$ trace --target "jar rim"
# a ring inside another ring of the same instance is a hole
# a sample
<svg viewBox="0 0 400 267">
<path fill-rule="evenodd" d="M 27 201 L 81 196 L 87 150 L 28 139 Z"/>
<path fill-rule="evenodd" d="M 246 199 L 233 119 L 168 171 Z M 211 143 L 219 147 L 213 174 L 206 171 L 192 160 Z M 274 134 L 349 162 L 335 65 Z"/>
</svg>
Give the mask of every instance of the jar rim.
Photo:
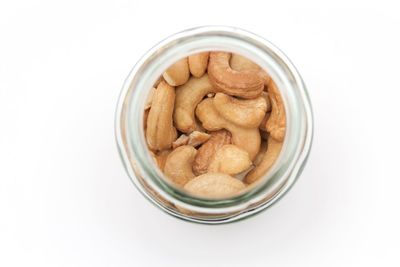
<svg viewBox="0 0 400 267">
<path fill-rule="evenodd" d="M 313 135 L 313 119 L 311 105 L 304 82 L 297 70 L 288 58 L 275 46 L 268 41 L 254 34 L 235 27 L 219 26 L 208 26 L 190 29 L 173 35 L 162 41 L 151 49 L 139 60 L 126 79 L 119 98 L 115 121 L 115 129 L 116 139 L 120 154 L 126 170 L 132 181 L 142 194 L 158 207 L 172 215 L 190 221 L 206 223 L 220 223 L 238 220 L 256 213 L 270 206 L 283 196 L 293 185 L 302 171 L 308 157 L 311 147 Z M 268 71 L 281 92 L 287 116 L 287 127 L 284 145 L 279 157 L 270 171 L 266 174 L 263 182 L 243 194 L 226 199 L 216 200 L 204 199 L 189 195 L 172 186 L 162 178 L 163 174 L 158 168 L 148 168 L 156 165 L 147 151 L 143 130 L 143 119 L 144 105 L 143 96 L 151 89 L 152 85 L 165 69 L 180 58 L 196 53 L 211 50 L 227 51 L 242 54 L 255 62 Z M 168 202 L 188 210 L 195 210 L 199 213 L 210 214 L 229 214 L 229 216 L 214 218 L 200 218 L 182 213 L 155 199 L 143 183 L 147 183 L 149 187 Z M 130 127 L 129 120 L 138 122 L 138 127 Z M 272 194 L 267 200 L 263 201 L 267 194 Z"/>
</svg>

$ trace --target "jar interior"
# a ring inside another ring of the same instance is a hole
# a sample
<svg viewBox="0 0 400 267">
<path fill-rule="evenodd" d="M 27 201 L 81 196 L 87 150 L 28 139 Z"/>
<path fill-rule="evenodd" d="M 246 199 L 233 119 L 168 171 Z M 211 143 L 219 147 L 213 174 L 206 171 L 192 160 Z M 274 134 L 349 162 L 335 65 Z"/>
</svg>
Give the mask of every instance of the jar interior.
<svg viewBox="0 0 400 267">
<path fill-rule="evenodd" d="M 211 199 L 225 199 L 241 195 L 266 182 L 267 174 L 273 166 L 280 154 L 284 140 L 286 124 L 285 108 L 279 90 L 267 71 L 251 60 L 240 54 L 223 51 L 206 51 L 181 58 L 166 68 L 151 88 L 147 88 L 147 94 L 143 112 L 143 134 L 146 141 L 148 152 L 161 174 L 161 179 L 170 186 L 192 197 Z M 134 124 L 129 127 L 138 127 Z"/>
</svg>

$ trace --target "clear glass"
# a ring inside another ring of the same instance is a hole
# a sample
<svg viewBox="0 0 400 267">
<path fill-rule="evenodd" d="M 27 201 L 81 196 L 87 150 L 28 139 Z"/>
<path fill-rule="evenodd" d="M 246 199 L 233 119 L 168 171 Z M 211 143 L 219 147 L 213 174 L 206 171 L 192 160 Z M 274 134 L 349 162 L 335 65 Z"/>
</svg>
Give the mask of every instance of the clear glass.
<svg viewBox="0 0 400 267">
<path fill-rule="evenodd" d="M 142 57 L 129 74 L 122 89 L 116 113 L 115 129 L 117 142 L 121 157 L 128 174 L 134 184 L 143 195 L 164 211 L 178 218 L 194 222 L 209 224 L 220 224 L 239 220 L 260 212 L 273 204 L 287 192 L 298 178 L 306 162 L 311 147 L 313 131 L 313 122 L 311 106 L 303 80 L 294 66 L 282 52 L 268 41 L 252 33 L 233 27 L 221 27 L 203 27 L 187 30 L 165 39 L 150 50 Z M 154 83 L 162 74 L 167 67 L 183 57 L 200 52 L 217 50 L 238 53 L 252 60 L 268 72 L 277 85 L 284 101 L 287 121 L 285 141 L 279 157 L 263 179 L 243 194 L 226 199 L 203 199 L 189 195 L 166 182 L 161 171 L 156 165 L 148 151 L 143 130 L 143 119 L 145 100 Z"/>
</svg>

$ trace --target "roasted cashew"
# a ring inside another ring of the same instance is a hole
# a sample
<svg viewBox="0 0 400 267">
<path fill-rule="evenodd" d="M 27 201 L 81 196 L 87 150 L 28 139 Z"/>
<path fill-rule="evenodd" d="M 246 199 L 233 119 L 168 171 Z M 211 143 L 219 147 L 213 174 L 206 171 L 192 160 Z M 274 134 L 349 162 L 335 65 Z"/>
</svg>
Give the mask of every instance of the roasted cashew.
<svg viewBox="0 0 400 267">
<path fill-rule="evenodd" d="M 185 145 L 177 148 L 172 151 L 168 156 L 164 167 L 164 171 L 165 175 L 169 178 L 176 184 L 182 186 L 184 185 L 191 179 L 195 176 L 192 171 L 192 165 L 195 157 L 198 151 L 192 146 Z"/>
<path fill-rule="evenodd" d="M 220 115 L 224 117 L 227 120 L 237 125 L 248 128 L 254 128 L 259 126 L 265 115 L 267 107 L 265 99 L 261 96 L 257 98 L 253 99 L 243 100 L 245 99 L 238 99 L 222 93 L 217 93 L 213 99 L 214 105 Z"/>
<path fill-rule="evenodd" d="M 204 96 L 213 91 L 213 88 L 210 82 L 207 73 L 200 78 L 191 77 L 187 83 L 181 86 L 177 87 L 176 91 L 176 95 L 174 115 L 174 121 L 176 126 L 180 131 L 185 133 L 189 133 L 199 128 L 196 123 L 194 112 L 197 105 L 204 97 Z"/>
<path fill-rule="evenodd" d="M 177 135 L 176 129 L 173 127 L 172 118 L 174 107 L 175 95 L 175 91 L 173 87 L 169 86 L 166 82 L 162 81 L 160 83 L 155 91 L 152 102 L 152 106 L 150 109 L 147 119 L 147 127 L 145 132 L 148 145 L 150 149 L 155 150 L 161 150 L 170 148 Z"/>
<path fill-rule="evenodd" d="M 233 69 L 239 71 L 249 70 L 253 70 L 257 71 L 258 76 L 264 81 L 264 85 L 268 85 L 268 84 L 270 80 L 270 76 L 258 65 L 252 61 L 243 56 L 236 54 L 232 54 L 232 56 L 230 60 L 230 64 L 232 68 Z"/>
<path fill-rule="evenodd" d="M 189 140 L 189 137 L 187 135 L 183 134 L 179 136 L 172 144 L 172 148 L 174 149 L 180 146 L 187 145 Z"/>
<path fill-rule="evenodd" d="M 266 174 L 267 172 L 272 166 L 278 157 L 282 147 L 282 142 L 280 142 L 271 137 L 268 139 L 268 143 L 266 151 L 261 161 L 256 167 L 247 174 L 245 178 L 245 183 L 250 184 L 256 181 Z"/>
<path fill-rule="evenodd" d="M 253 162 L 254 165 L 256 166 L 260 164 L 264 156 L 268 146 L 268 142 L 264 140 L 262 140 L 260 147 L 259 153 L 257 155 Z"/>
<path fill-rule="evenodd" d="M 194 195 L 207 198 L 222 198 L 231 196 L 238 193 L 242 190 L 245 189 L 245 185 L 241 181 L 223 173 L 207 173 L 194 178 L 187 183 L 184 187 L 185 190 Z"/>
<path fill-rule="evenodd" d="M 189 78 L 190 75 L 188 63 L 188 59 L 187 58 L 183 58 L 172 65 L 163 73 L 163 77 L 167 83 L 171 85 L 172 86 L 178 86 L 183 84 L 187 82 Z"/>
<path fill-rule="evenodd" d="M 219 114 L 214 105 L 212 98 L 207 98 L 197 105 L 196 114 L 200 121 L 201 121 L 204 128 L 210 131 L 214 131 L 222 129 L 228 130 L 232 135 L 232 143 L 248 152 L 251 160 L 253 160 L 258 153 L 261 140 L 259 131 L 258 127 L 252 128 L 245 128 L 237 125 L 225 119 Z"/>
<path fill-rule="evenodd" d="M 165 164 L 168 156 L 171 152 L 171 150 L 164 150 L 157 152 L 154 156 L 160 169 L 163 171 L 164 169 Z"/>
<path fill-rule="evenodd" d="M 223 146 L 231 143 L 231 133 L 226 130 L 215 131 L 210 133 L 210 139 L 206 142 L 199 148 L 193 164 L 193 170 L 196 175 L 198 175 L 206 173 L 211 160 L 213 156 L 216 152 L 218 150 Z"/>
<path fill-rule="evenodd" d="M 192 145 L 190 146 L 196 147 L 202 144 L 207 141 L 208 141 L 211 136 L 208 134 L 204 132 L 197 131 L 193 131 L 189 136 L 188 145 Z"/>
<path fill-rule="evenodd" d="M 235 145 L 224 145 L 216 152 L 208 168 L 208 172 L 218 172 L 225 173 L 230 175 L 234 175 L 244 171 L 249 168 L 252 164 L 248 153 L 244 150 L 240 148 Z"/>
<path fill-rule="evenodd" d="M 191 146 L 196 147 L 202 144 L 207 141 L 210 137 L 210 135 L 206 133 L 197 131 L 194 131 L 188 136 L 184 134 L 183 134 L 177 139 L 172 143 L 172 148 L 174 149 L 180 146 L 186 145 L 190 145 Z"/>
<path fill-rule="evenodd" d="M 145 104 L 145 110 L 149 109 L 151 106 L 155 90 L 157 89 L 153 87 L 150 91 L 147 97 Z"/>
<path fill-rule="evenodd" d="M 208 72 L 211 82 L 218 91 L 234 96 L 236 96 L 247 99 L 251 99 L 260 96 L 264 88 L 264 82 L 259 76 L 257 71 L 251 70 L 247 70 L 241 71 L 233 70 L 229 64 L 229 60 L 231 56 L 231 53 L 221 52 L 210 52 L 210 61 L 208 67 Z"/>
<path fill-rule="evenodd" d="M 188 57 L 188 62 L 190 71 L 193 76 L 199 78 L 204 75 L 204 74 L 207 69 L 208 64 L 209 52 L 204 52 L 196 54 L 195 54 Z"/>
<path fill-rule="evenodd" d="M 283 102 L 280 94 L 277 88 L 275 83 L 271 80 L 271 81 L 268 85 L 269 98 L 270 98 L 272 106 L 271 114 L 265 125 L 266 130 L 269 132 L 272 137 L 281 142 L 283 141 L 285 134 L 286 121 L 285 110 Z"/>
</svg>

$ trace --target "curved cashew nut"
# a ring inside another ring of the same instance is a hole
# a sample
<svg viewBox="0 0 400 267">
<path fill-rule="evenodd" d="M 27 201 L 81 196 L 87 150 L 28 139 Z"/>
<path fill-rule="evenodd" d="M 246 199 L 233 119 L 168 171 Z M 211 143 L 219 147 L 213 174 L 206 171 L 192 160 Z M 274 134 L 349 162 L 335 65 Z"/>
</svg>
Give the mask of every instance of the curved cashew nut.
<svg viewBox="0 0 400 267">
<path fill-rule="evenodd" d="M 177 87 L 176 91 L 176 95 L 174 115 L 174 121 L 176 126 L 180 131 L 185 133 L 189 133 L 199 128 L 196 123 L 194 112 L 195 108 L 200 101 L 204 98 L 204 96 L 213 91 L 213 88 L 209 80 L 208 75 L 204 75 L 202 78 L 197 78 L 191 77 L 187 83 L 181 86 Z"/>
<path fill-rule="evenodd" d="M 250 184 L 256 181 L 266 174 L 267 172 L 272 166 L 278 157 L 282 147 L 282 142 L 277 141 L 273 138 L 269 138 L 268 140 L 268 144 L 266 150 L 266 151 L 261 161 L 258 165 L 246 175 L 245 180 L 246 183 Z"/>
<path fill-rule="evenodd" d="M 239 71 L 249 70 L 253 70 L 257 71 L 258 76 L 264 81 L 264 85 L 268 85 L 268 84 L 270 80 L 270 76 L 258 65 L 252 61 L 243 56 L 236 54 L 232 54 L 232 56 L 230 60 L 230 64 L 232 68 L 233 69 Z"/>
<path fill-rule="evenodd" d="M 251 161 L 248 153 L 244 150 L 234 145 L 224 145 L 217 151 L 212 160 L 208 168 L 208 172 L 218 172 L 225 173 L 230 175 L 234 175 L 239 173 L 247 169 L 252 165 L 252 161 Z"/>
<path fill-rule="evenodd" d="M 164 170 L 165 175 L 169 178 L 176 184 L 182 186 L 184 185 L 191 179 L 195 176 L 192 171 L 192 165 L 197 152 L 195 148 L 191 146 L 185 145 L 186 146 L 181 146 L 173 150 L 168 156 L 165 163 Z"/>
<path fill-rule="evenodd" d="M 173 87 L 162 81 L 158 86 L 154 93 L 152 101 L 152 106 L 150 109 L 147 119 L 146 137 L 149 148 L 153 150 L 160 150 L 167 149 L 171 147 L 172 143 L 177 137 L 177 130 L 173 127 L 172 116 L 174 108 L 175 95 L 175 91 Z"/>
<path fill-rule="evenodd" d="M 178 86 L 183 84 L 186 83 L 189 78 L 190 74 L 189 71 L 188 60 L 187 58 L 183 58 L 172 65 L 163 73 L 163 77 L 167 83 L 171 85 L 172 86 Z"/>
<path fill-rule="evenodd" d="M 261 96 L 257 98 L 253 99 L 246 100 L 240 99 L 235 98 L 222 93 L 217 93 L 214 98 L 214 106 L 221 115 L 226 119 L 235 124 L 243 127 L 250 128 L 258 127 L 262 121 L 265 115 L 267 107 L 265 99 Z"/>
<path fill-rule="evenodd" d="M 184 187 L 185 190 L 194 195 L 207 198 L 222 198 L 231 196 L 238 193 L 242 190 L 245 189 L 245 185 L 241 181 L 230 176 L 226 174 L 220 173 L 206 173 L 190 180 Z"/>
<path fill-rule="evenodd" d="M 211 138 L 206 142 L 199 148 L 193 164 L 193 170 L 196 175 L 198 175 L 206 173 L 213 156 L 216 152 L 218 150 L 223 146 L 231 143 L 231 134 L 226 130 L 215 131 L 210 133 Z"/>
<path fill-rule="evenodd" d="M 243 149 L 248 152 L 251 160 L 253 160 L 257 154 L 259 150 L 261 139 L 260 134 L 258 128 L 246 128 L 238 126 L 223 118 L 218 112 L 214 106 L 212 98 L 206 98 L 197 106 L 196 113 L 204 128 L 210 131 L 214 131 L 222 129 L 228 130 L 232 135 L 232 143 Z"/>
<path fill-rule="evenodd" d="M 202 52 L 188 57 L 188 61 L 190 72 L 193 76 L 199 78 L 204 75 L 204 74 L 207 69 L 208 64 L 209 52 Z"/>
<path fill-rule="evenodd" d="M 280 94 L 277 88 L 275 83 L 271 79 L 271 81 L 268 85 L 269 98 L 270 98 L 272 106 L 271 114 L 265 125 L 266 130 L 270 133 L 270 135 L 278 141 L 282 142 L 284 138 L 285 134 L 286 121 L 285 110 L 283 102 Z"/>
<path fill-rule="evenodd" d="M 210 61 L 208 67 L 208 72 L 210 79 L 211 83 L 220 91 L 227 94 L 240 97 L 247 99 L 251 99 L 260 96 L 264 88 L 264 82 L 259 76 L 257 71 L 251 70 L 239 71 L 233 70 L 229 64 L 229 60 L 231 56 L 231 53 L 221 52 L 210 52 Z"/>
</svg>

